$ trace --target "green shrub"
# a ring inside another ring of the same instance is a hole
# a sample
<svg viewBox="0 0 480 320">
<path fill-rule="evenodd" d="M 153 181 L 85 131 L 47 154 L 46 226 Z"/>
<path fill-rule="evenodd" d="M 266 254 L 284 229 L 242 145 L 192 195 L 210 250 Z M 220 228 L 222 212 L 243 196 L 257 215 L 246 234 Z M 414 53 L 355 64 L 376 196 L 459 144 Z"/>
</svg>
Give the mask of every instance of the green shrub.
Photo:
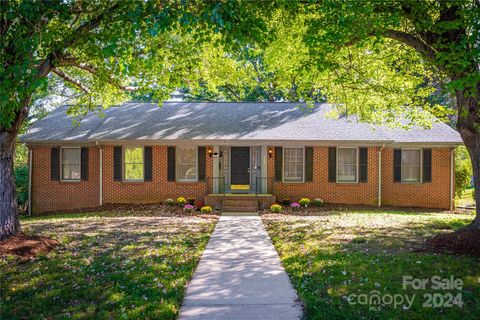
<svg viewBox="0 0 480 320">
<path fill-rule="evenodd" d="M 283 209 L 281 205 L 277 204 L 273 204 L 270 206 L 270 210 L 275 213 L 280 213 L 282 210 Z"/>
<path fill-rule="evenodd" d="M 311 200 L 308 198 L 302 198 L 299 200 L 299 204 L 303 207 L 308 207 L 309 203 L 310 205 Z"/>
<path fill-rule="evenodd" d="M 165 200 L 164 203 L 165 205 L 172 206 L 176 203 L 175 202 L 173 199 L 169 198 Z"/>
<path fill-rule="evenodd" d="M 195 204 L 196 199 L 194 198 L 188 198 L 187 200 L 188 204 L 192 205 L 196 205 Z"/>
<path fill-rule="evenodd" d="M 185 205 L 187 201 L 186 200 L 184 197 L 178 197 L 176 201 L 178 205 L 183 206 Z"/>
<path fill-rule="evenodd" d="M 283 205 L 287 206 L 291 204 L 291 200 L 287 198 L 286 198 L 282 200 L 281 203 Z"/>
<path fill-rule="evenodd" d="M 212 213 L 213 210 L 212 209 L 210 206 L 203 206 L 201 209 L 201 213 L 203 213 L 207 214 Z"/>
<path fill-rule="evenodd" d="M 316 198 L 312 200 L 312 205 L 316 207 L 322 207 L 324 204 L 323 200 L 319 198 Z"/>
<path fill-rule="evenodd" d="M 25 206 L 28 200 L 28 167 L 27 165 L 23 165 L 14 168 L 14 175 L 16 190 L 17 198 L 17 202 L 19 206 Z"/>
<path fill-rule="evenodd" d="M 466 188 L 470 186 L 470 181 L 473 174 L 470 157 L 468 152 L 465 147 L 457 147 L 455 154 L 455 192 L 457 197 L 461 197 Z"/>
</svg>

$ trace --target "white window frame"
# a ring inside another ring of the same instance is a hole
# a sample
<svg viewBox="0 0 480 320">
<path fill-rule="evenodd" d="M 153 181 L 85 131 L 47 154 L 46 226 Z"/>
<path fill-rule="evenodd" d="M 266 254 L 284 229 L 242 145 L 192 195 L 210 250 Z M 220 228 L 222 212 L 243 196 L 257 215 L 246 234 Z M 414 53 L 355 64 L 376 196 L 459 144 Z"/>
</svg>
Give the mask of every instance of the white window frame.
<svg viewBox="0 0 480 320">
<path fill-rule="evenodd" d="M 359 147 L 347 146 L 343 146 L 341 147 L 336 147 L 336 183 L 345 184 L 359 183 Z M 339 159 L 338 153 L 339 149 L 356 149 L 356 177 L 355 181 L 339 181 L 338 177 L 339 177 L 338 171 L 339 167 L 338 163 Z"/>
<path fill-rule="evenodd" d="M 180 145 L 175 147 L 175 173 L 176 181 L 179 182 L 198 182 L 198 146 L 192 145 Z M 195 150 L 195 179 L 183 179 L 179 178 L 178 169 L 179 160 L 178 153 L 178 149 L 180 148 L 194 148 Z"/>
<path fill-rule="evenodd" d="M 80 182 L 81 180 L 81 147 L 73 146 L 64 146 L 60 148 L 61 153 L 60 154 L 60 177 L 61 177 L 60 181 L 65 182 Z M 64 179 L 63 176 L 63 150 L 65 149 L 79 149 L 79 173 L 80 175 L 78 179 Z"/>
<path fill-rule="evenodd" d="M 403 152 L 403 150 L 416 150 L 420 152 L 420 161 L 419 165 L 420 169 L 420 176 L 418 181 L 404 181 L 402 172 L 403 170 L 403 157 L 401 153 L 401 163 L 400 165 L 401 169 L 401 173 L 400 177 L 401 183 L 406 184 L 422 184 L 423 182 L 423 149 L 421 148 L 400 148 L 402 154 Z"/>
<path fill-rule="evenodd" d="M 305 183 L 305 147 L 303 146 L 286 146 L 282 147 L 282 182 L 285 183 L 293 183 L 291 184 L 300 183 Z M 302 180 L 300 181 L 285 181 L 285 149 L 302 149 L 303 151 L 303 165 Z"/>
<path fill-rule="evenodd" d="M 144 182 L 145 174 L 145 150 L 144 146 L 136 145 L 127 145 L 122 147 L 122 171 L 123 169 L 122 176 L 122 180 L 125 182 Z M 125 167 L 126 165 L 126 159 L 125 152 L 126 148 L 132 148 L 136 149 L 137 148 L 141 148 L 142 150 L 142 163 L 144 172 L 143 177 L 142 179 L 127 179 L 125 175 L 126 173 Z"/>
</svg>

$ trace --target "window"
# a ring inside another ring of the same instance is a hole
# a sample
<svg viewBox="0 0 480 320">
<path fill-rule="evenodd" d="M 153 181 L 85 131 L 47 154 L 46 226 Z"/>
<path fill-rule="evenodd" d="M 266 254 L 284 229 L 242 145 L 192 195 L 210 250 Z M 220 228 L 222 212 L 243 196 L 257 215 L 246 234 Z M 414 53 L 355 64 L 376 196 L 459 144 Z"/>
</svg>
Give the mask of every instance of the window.
<svg viewBox="0 0 480 320">
<path fill-rule="evenodd" d="M 337 148 L 337 182 L 357 182 L 357 148 Z"/>
<path fill-rule="evenodd" d="M 401 154 L 401 182 L 421 182 L 421 149 L 402 149 Z"/>
<path fill-rule="evenodd" d="M 144 177 L 144 165 L 143 161 L 144 157 L 143 147 L 124 147 L 124 177 L 125 181 L 143 181 Z"/>
<path fill-rule="evenodd" d="M 80 161 L 81 148 L 61 148 L 61 164 L 62 180 L 69 181 L 79 181 L 81 176 L 80 173 Z"/>
<path fill-rule="evenodd" d="M 304 148 L 296 148 L 284 147 L 283 150 L 284 156 L 283 154 L 284 161 L 283 165 L 284 169 L 284 182 L 303 182 L 304 178 Z"/>
<path fill-rule="evenodd" d="M 197 181 L 197 157 L 198 155 L 196 147 L 188 147 L 178 146 L 176 149 L 176 159 L 177 181 Z"/>
</svg>

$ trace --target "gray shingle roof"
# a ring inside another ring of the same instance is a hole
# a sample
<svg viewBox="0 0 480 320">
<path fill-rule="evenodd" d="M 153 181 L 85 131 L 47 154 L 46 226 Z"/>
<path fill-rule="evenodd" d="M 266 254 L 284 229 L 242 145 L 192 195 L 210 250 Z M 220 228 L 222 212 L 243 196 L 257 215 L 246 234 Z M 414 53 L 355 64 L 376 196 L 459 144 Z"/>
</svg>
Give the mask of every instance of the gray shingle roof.
<svg viewBox="0 0 480 320">
<path fill-rule="evenodd" d="M 427 143 L 458 144 L 462 142 L 459 133 L 444 123 L 435 123 L 432 129 L 415 128 L 408 130 L 377 127 L 357 122 L 354 117 L 335 119 L 328 115 L 332 107 L 327 104 L 317 104 L 311 109 L 299 107 L 299 103 L 225 103 L 167 102 L 160 108 L 156 104 L 138 103 L 126 103 L 120 106 L 107 109 L 103 118 L 93 114 L 86 116 L 78 126 L 72 126 L 72 119 L 66 115 L 67 106 L 59 107 L 43 119 L 34 123 L 27 133 L 20 138 L 24 142 L 50 142 L 69 141 L 73 142 L 94 141 L 141 140 L 224 140 L 313 141 L 339 141 L 346 142 L 360 141 L 373 142 L 377 141 L 411 143 Z"/>
</svg>

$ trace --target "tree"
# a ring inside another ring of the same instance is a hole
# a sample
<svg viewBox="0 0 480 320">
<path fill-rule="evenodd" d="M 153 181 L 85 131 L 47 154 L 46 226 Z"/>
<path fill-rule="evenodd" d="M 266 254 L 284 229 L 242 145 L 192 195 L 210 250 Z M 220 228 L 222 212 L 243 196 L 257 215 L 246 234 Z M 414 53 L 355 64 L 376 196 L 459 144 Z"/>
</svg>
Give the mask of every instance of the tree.
<svg viewBox="0 0 480 320">
<path fill-rule="evenodd" d="M 350 48 L 367 52 L 379 44 L 385 46 L 400 45 L 402 50 L 388 59 L 394 68 L 406 63 L 412 67 L 424 66 L 423 70 L 428 70 L 445 81 L 445 89 L 455 98 L 456 126 L 470 155 L 473 171 L 476 204 L 480 203 L 480 0 L 433 0 L 423 1 L 403 0 L 399 1 L 383 0 L 375 0 L 358 2 L 352 1 L 325 0 L 312 3 L 289 3 L 288 11 L 309 15 L 308 28 L 305 38 L 305 43 L 310 49 L 311 55 L 316 57 L 319 69 L 330 69 L 336 65 L 338 53 Z M 386 112 L 393 105 L 383 105 L 378 101 L 371 101 L 367 104 L 360 104 L 353 111 L 372 119 L 372 114 Z M 422 112 L 421 104 L 411 101 L 407 103 L 400 101 L 398 105 L 404 116 L 414 117 Z M 480 230 L 480 206 L 477 206 L 476 217 L 468 229 Z M 337 78 L 338 83 L 344 85 L 352 84 L 352 77 Z M 357 85 L 369 86 L 370 77 L 363 79 L 358 77 Z M 418 60 L 414 64 L 408 63 L 411 59 Z M 420 75 L 424 74 L 422 70 L 418 70 Z M 362 94 L 356 89 L 357 94 Z"/>
<path fill-rule="evenodd" d="M 146 1 L 128 0 L 106 1 L 11 1 L 0 2 L 0 187 L 0 240 L 20 231 L 13 173 L 13 162 L 16 138 L 38 97 L 46 91 L 51 81 L 60 81 L 76 94 L 75 103 L 68 112 L 73 115 L 83 115 L 128 100 L 128 92 L 148 94 L 153 100 L 163 101 L 173 89 L 181 86 L 183 78 L 190 73 L 196 56 L 190 53 L 196 47 L 191 43 L 207 41 L 211 33 L 222 30 L 226 36 L 222 41 L 233 39 L 240 43 L 247 34 L 254 38 L 261 33 L 262 24 L 252 23 L 255 18 L 252 4 L 237 5 L 235 1 L 224 3 L 156 0 Z"/>
</svg>

